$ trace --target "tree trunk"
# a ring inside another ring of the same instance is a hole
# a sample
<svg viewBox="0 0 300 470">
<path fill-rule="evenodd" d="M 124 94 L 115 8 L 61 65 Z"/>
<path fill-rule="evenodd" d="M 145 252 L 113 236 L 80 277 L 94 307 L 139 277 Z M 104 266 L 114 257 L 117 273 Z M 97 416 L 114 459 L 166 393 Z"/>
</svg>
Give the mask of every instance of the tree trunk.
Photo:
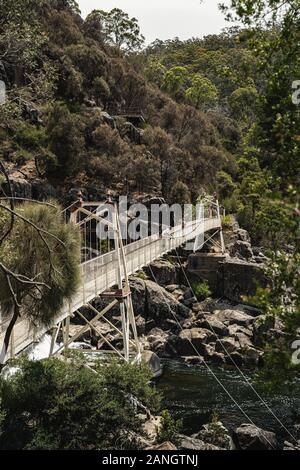
<svg viewBox="0 0 300 470">
<path fill-rule="evenodd" d="M 0 355 L 0 373 L 3 368 L 4 368 L 5 362 L 5 358 L 8 350 L 13 329 L 19 317 L 20 311 L 19 313 L 19 309 L 16 305 L 14 308 L 13 315 L 8 326 L 7 330 L 6 330 L 3 344 L 2 349 Z"/>
</svg>

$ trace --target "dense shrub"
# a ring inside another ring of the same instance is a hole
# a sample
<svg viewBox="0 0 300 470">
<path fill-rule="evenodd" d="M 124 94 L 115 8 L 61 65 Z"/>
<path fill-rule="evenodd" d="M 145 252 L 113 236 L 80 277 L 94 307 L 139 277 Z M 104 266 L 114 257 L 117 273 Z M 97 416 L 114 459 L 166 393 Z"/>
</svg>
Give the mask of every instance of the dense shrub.
<svg viewBox="0 0 300 470">
<path fill-rule="evenodd" d="M 193 286 L 193 290 L 197 299 L 201 301 L 201 300 L 205 300 L 206 298 L 210 297 L 212 293 L 208 284 L 205 280 L 204 282 L 194 283 Z"/>
<path fill-rule="evenodd" d="M 75 356 L 74 360 L 69 358 L 67 362 L 53 358 L 37 362 L 25 360 L 18 365 L 18 370 L 14 375 L 0 379 L 0 449 L 41 449 L 45 450 L 64 449 L 90 450 L 95 449 L 122 449 L 138 447 L 137 436 L 142 433 L 141 420 L 136 411 L 134 397 L 153 411 L 157 411 L 159 400 L 157 392 L 149 386 L 150 373 L 146 367 L 115 363 L 96 365 L 96 373 L 80 364 L 80 358 Z"/>
</svg>

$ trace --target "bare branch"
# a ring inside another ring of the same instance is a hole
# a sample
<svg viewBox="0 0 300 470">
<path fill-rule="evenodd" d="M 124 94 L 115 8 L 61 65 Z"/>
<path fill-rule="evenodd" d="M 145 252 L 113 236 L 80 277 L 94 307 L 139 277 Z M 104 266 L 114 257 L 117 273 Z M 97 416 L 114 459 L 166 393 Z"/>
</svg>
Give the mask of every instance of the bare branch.
<svg viewBox="0 0 300 470">
<path fill-rule="evenodd" d="M 8 269 L 3 263 L 0 263 L 0 269 L 6 274 L 12 277 L 17 281 L 23 284 L 26 284 L 34 286 L 47 287 L 45 288 L 50 289 L 50 286 L 43 282 L 36 281 L 35 278 L 31 279 L 26 277 L 27 276 L 17 274 Z"/>
<path fill-rule="evenodd" d="M 25 198 L 15 197 L 0 197 L 0 201 L 3 200 L 9 200 L 13 199 L 15 201 L 19 201 L 28 202 L 49 207 L 56 208 L 56 206 L 55 205 L 48 202 L 34 200 L 34 199 Z"/>
</svg>

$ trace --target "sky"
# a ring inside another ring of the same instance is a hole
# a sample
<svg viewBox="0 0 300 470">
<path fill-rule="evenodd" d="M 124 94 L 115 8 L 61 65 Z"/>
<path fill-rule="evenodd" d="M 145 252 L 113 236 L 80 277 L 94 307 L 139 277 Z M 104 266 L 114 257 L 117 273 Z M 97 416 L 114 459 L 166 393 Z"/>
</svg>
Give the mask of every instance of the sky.
<svg viewBox="0 0 300 470">
<path fill-rule="evenodd" d="M 222 0 L 115 0 L 77 0 L 80 6 L 83 17 L 95 9 L 100 9 L 108 11 L 116 7 L 126 11 L 130 16 L 138 19 L 142 32 L 145 37 L 148 44 L 158 38 L 164 40 L 173 38 L 177 36 L 181 39 L 187 39 L 193 37 L 201 37 L 205 35 L 222 32 L 220 31 L 229 25 L 225 20 L 223 15 L 218 9 L 218 4 Z"/>
</svg>

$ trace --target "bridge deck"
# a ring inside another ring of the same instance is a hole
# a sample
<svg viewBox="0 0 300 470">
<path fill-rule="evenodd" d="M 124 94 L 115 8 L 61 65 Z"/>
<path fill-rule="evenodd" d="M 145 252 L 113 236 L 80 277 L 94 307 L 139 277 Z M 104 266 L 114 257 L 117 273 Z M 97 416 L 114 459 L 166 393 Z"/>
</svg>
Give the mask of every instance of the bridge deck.
<svg viewBox="0 0 300 470">
<path fill-rule="evenodd" d="M 128 270 L 129 275 L 133 274 L 160 257 L 185 243 L 194 239 L 196 235 L 215 229 L 221 228 L 221 220 L 216 217 L 188 223 L 183 229 L 181 225 L 173 228 L 167 238 L 163 238 L 158 235 L 154 235 L 125 246 L 125 250 Z M 74 312 L 116 284 L 118 264 L 116 253 L 117 252 L 113 251 L 86 262 L 81 265 L 82 275 L 82 280 L 80 288 L 70 303 L 66 303 L 62 310 L 53 321 L 53 326 L 57 324 L 69 316 L 71 312 Z M 7 359 L 16 355 L 29 345 L 39 339 L 50 328 L 43 326 L 39 328 L 34 328 L 27 319 L 20 319 L 15 326 L 11 343 L 13 345 L 7 355 Z M 5 333 L 9 320 L 7 320 L 0 325 L 0 349 L 1 351 Z"/>
</svg>

